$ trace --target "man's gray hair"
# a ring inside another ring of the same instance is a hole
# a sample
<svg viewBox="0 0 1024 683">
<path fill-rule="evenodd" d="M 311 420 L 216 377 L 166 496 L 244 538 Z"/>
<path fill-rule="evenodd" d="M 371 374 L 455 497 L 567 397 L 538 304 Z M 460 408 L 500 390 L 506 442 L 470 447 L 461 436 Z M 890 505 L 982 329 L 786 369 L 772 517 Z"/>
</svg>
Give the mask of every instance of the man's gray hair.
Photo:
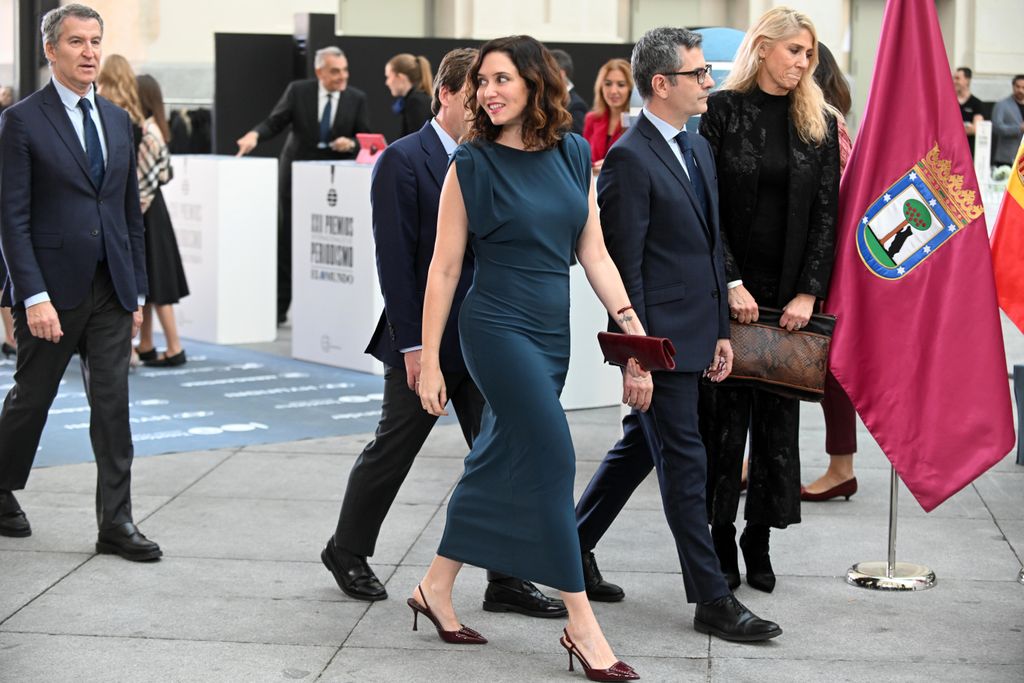
<svg viewBox="0 0 1024 683">
<path fill-rule="evenodd" d="M 315 70 L 321 68 L 324 64 L 327 57 L 345 57 L 344 52 L 339 48 L 335 46 L 329 46 L 317 50 L 315 54 L 314 66 Z"/>
<path fill-rule="evenodd" d="M 104 25 L 101 15 L 90 7 L 81 4 L 73 3 L 49 11 L 43 17 L 41 23 L 41 32 L 44 44 L 57 45 L 61 34 L 64 20 L 69 16 L 84 20 L 94 19 L 98 21 L 102 35 Z"/>
<path fill-rule="evenodd" d="M 702 35 L 684 28 L 662 27 L 649 30 L 635 44 L 631 58 L 631 67 L 635 84 L 642 98 L 646 101 L 654 96 L 652 80 L 655 75 L 675 72 L 681 69 L 682 64 L 677 48 L 692 49 L 701 47 Z M 675 86 L 676 77 L 668 75 L 669 82 Z"/>
</svg>

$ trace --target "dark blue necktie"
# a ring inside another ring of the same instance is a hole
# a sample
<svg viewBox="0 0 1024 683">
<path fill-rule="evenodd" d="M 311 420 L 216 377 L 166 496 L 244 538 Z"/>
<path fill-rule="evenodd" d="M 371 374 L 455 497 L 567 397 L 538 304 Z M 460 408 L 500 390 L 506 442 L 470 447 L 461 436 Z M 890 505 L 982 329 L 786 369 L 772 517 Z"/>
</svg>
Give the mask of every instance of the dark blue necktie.
<svg viewBox="0 0 1024 683">
<path fill-rule="evenodd" d="M 686 130 L 679 133 L 676 137 L 678 143 L 683 154 L 683 158 L 688 172 L 690 182 L 698 201 L 699 205 L 706 215 L 708 209 L 705 186 L 699 169 L 696 162 L 693 149 L 692 142 Z"/>
<path fill-rule="evenodd" d="M 322 114 L 320 121 L 320 142 L 322 147 L 326 147 L 330 141 L 331 115 L 331 107 L 333 95 L 329 93 Z"/>
<path fill-rule="evenodd" d="M 98 132 L 95 124 L 91 116 L 92 105 L 87 98 L 80 98 L 78 105 L 83 113 L 83 127 L 86 151 L 91 178 L 97 188 L 101 187 L 104 176 L 104 161 Z"/>
</svg>

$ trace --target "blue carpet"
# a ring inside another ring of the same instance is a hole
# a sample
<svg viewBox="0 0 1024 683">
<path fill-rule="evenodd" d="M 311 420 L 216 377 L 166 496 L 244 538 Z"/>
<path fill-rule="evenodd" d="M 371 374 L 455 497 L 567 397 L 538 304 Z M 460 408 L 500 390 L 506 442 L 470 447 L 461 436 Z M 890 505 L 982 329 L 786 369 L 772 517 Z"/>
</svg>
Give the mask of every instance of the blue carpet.
<svg viewBox="0 0 1024 683">
<path fill-rule="evenodd" d="M 136 456 L 222 448 L 369 432 L 375 429 L 380 413 L 384 378 L 237 348 L 188 341 L 188 364 L 174 369 L 137 367 L 130 376 L 131 421 Z M 89 410 L 77 355 L 71 362 L 52 407 L 35 462 L 36 467 L 92 461 L 93 457 L 89 437 Z M 14 360 L 0 360 L 0 395 L 5 395 L 13 383 Z"/>
</svg>

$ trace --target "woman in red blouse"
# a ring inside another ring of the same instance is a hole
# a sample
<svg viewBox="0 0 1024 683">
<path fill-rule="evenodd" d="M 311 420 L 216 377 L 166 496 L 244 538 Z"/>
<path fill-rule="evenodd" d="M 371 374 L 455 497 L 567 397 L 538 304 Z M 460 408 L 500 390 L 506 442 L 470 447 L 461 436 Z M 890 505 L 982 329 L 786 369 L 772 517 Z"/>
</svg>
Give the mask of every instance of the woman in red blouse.
<svg viewBox="0 0 1024 683">
<path fill-rule="evenodd" d="M 599 169 L 605 156 L 612 145 L 624 132 L 622 125 L 622 115 L 628 111 L 633 87 L 633 81 L 629 63 L 623 59 L 612 59 L 603 65 L 599 71 L 594 88 L 594 107 L 585 117 L 583 134 L 591 148 L 591 156 L 595 169 Z"/>
</svg>

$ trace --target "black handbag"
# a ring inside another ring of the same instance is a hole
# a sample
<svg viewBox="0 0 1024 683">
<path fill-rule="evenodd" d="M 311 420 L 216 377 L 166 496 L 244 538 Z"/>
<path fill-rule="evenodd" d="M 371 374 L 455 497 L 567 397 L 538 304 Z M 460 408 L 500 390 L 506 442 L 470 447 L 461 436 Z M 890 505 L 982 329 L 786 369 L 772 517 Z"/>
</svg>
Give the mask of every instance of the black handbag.
<svg viewBox="0 0 1024 683">
<path fill-rule="evenodd" d="M 782 310 L 760 306 L 757 322 L 741 323 L 731 320 L 730 331 L 734 360 L 731 374 L 722 382 L 722 386 L 746 386 L 809 402 L 820 402 L 823 398 L 829 351 L 836 320 L 835 316 L 824 314 L 813 314 L 806 326 L 799 330 L 789 331 L 779 326 Z"/>
</svg>

